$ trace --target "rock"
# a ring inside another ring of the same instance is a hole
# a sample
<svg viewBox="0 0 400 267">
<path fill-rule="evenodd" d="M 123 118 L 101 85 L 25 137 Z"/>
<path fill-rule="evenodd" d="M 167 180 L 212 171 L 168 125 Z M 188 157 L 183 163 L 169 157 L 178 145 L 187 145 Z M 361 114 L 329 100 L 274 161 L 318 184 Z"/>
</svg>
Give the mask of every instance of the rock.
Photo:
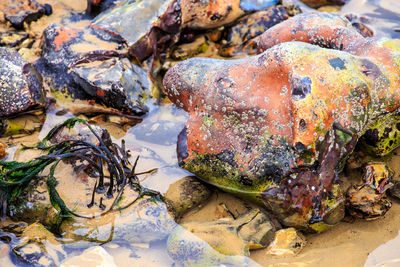
<svg viewBox="0 0 400 267">
<path fill-rule="evenodd" d="M 274 6 L 262 11 L 259 11 L 241 18 L 237 20 L 236 24 L 230 28 L 229 28 L 223 33 L 225 37 L 223 37 L 221 48 L 219 50 L 219 54 L 223 56 L 233 56 L 238 53 L 244 53 L 250 55 L 255 55 L 257 52 L 257 41 L 256 37 L 260 35 L 273 26 L 289 18 L 285 8 L 279 5 L 278 6 Z"/>
<path fill-rule="evenodd" d="M 205 202 L 210 197 L 212 192 L 209 187 L 194 177 L 187 176 L 183 178 L 172 184 L 170 186 L 164 197 L 169 208 L 176 218 L 180 218 L 186 212 L 195 207 L 197 207 Z"/>
<path fill-rule="evenodd" d="M 44 107 L 45 104 L 44 93 L 42 86 L 42 80 L 41 76 L 31 64 L 23 60 L 21 56 L 16 51 L 6 48 L 0 47 L 0 117 L 5 117 L 14 116 L 22 112 Z"/>
<path fill-rule="evenodd" d="M 72 257 L 64 261 L 60 266 L 62 267 L 85 266 L 109 267 L 117 267 L 113 257 L 103 248 L 100 246 L 95 246 L 97 247 L 92 247 L 85 250 L 80 255 Z"/>
<path fill-rule="evenodd" d="M 372 21 L 364 16 L 360 16 L 353 14 L 347 14 L 345 17 L 351 22 L 352 26 L 358 30 L 361 34 L 362 36 L 367 37 L 372 37 L 375 35 L 374 34 L 373 30 L 369 28 L 366 24 Z"/>
<path fill-rule="evenodd" d="M 147 111 L 145 104 L 151 97 L 150 86 L 148 79 L 148 73 L 137 65 L 132 64 L 126 56 L 121 55 L 119 51 L 125 47 L 124 42 L 117 36 L 113 36 L 107 33 L 95 30 L 89 27 L 83 29 L 74 29 L 51 24 L 44 32 L 44 42 L 42 56 L 37 65 L 45 77 L 49 78 L 51 84 L 57 92 L 56 97 L 75 100 L 76 99 L 92 101 L 127 114 L 136 115 L 144 115 Z"/>
<path fill-rule="evenodd" d="M 370 163 L 364 167 L 365 171 L 363 179 L 363 184 L 358 186 L 354 186 L 349 189 L 346 194 L 347 200 L 346 206 L 350 214 L 355 217 L 371 220 L 378 218 L 386 213 L 392 205 L 390 201 L 386 197 L 385 191 L 393 186 L 391 180 L 394 172 L 384 163 Z"/>
<path fill-rule="evenodd" d="M 391 208 L 392 204 L 385 196 L 381 194 L 377 194 L 375 190 L 370 187 L 366 186 L 359 189 L 354 187 L 349 189 L 347 193 L 347 202 L 349 214 L 355 217 L 370 220 L 376 219 L 386 214 L 387 211 Z"/>
<path fill-rule="evenodd" d="M 339 187 L 337 175 L 347 157 L 353 150 L 360 136 L 375 122 L 383 120 L 383 115 L 395 111 L 400 105 L 400 99 L 395 92 L 400 89 L 399 71 L 396 64 L 400 51 L 400 44 L 397 40 L 365 38 L 353 28 L 348 20 L 337 15 L 328 13 L 299 14 L 271 28 L 260 36 L 258 56 L 228 61 L 202 58 L 188 59 L 173 66 L 166 74 L 164 80 L 165 92 L 172 102 L 190 113 L 190 118 L 178 137 L 177 148 L 179 165 L 206 181 L 223 189 L 262 203 L 277 216 L 282 224 L 317 231 L 321 231 L 340 221 L 344 215 L 344 197 Z M 336 95 L 335 102 L 331 97 L 332 93 Z M 382 64 L 390 67 L 381 69 Z"/>
<path fill-rule="evenodd" d="M 88 0 L 86 12 L 86 14 L 93 16 L 95 16 L 105 11 L 110 8 L 114 7 L 117 4 L 123 1 L 124 0 Z"/>
<path fill-rule="evenodd" d="M 24 27 L 23 23 L 29 23 L 38 19 L 43 16 L 46 12 L 45 6 L 38 3 L 34 0 L 5 0 L 0 3 L 0 9 L 5 15 L 5 19 L 11 23 L 14 28 L 20 29 Z"/>
<path fill-rule="evenodd" d="M 167 245 L 168 249 L 168 253 L 175 262 L 182 264 L 185 266 L 213 266 L 217 265 L 248 266 L 252 266 L 253 263 L 248 257 L 236 255 L 236 256 L 221 254 L 194 234 L 188 231 L 184 228 L 178 225 L 168 238 Z M 231 244 L 230 252 L 235 249 L 235 245 L 239 247 L 237 251 L 242 252 L 243 243 L 234 238 L 234 242 L 240 242 Z M 228 237 L 232 237 L 232 235 L 227 232 Z M 218 237 L 213 239 L 218 243 Z"/>
<path fill-rule="evenodd" d="M 83 88 L 88 95 L 95 97 L 97 101 L 111 107 L 126 113 L 132 113 L 142 115 L 149 110 L 145 105 L 151 94 L 150 89 L 150 85 L 147 78 L 148 73 L 138 66 L 133 64 L 126 58 L 121 59 L 115 58 L 110 59 L 102 61 L 96 61 L 77 65 L 70 70 L 76 84 Z"/>
<path fill-rule="evenodd" d="M 267 0 L 257 1 L 253 0 L 219 1 L 212 1 L 208 0 L 204 1 L 200 1 L 182 0 L 181 2 L 182 22 L 183 26 L 193 29 L 209 29 L 214 28 L 228 24 L 234 21 L 247 13 L 265 9 L 276 4 L 279 1 L 273 0 Z"/>
<path fill-rule="evenodd" d="M 346 0 L 299 0 L 308 6 L 314 8 L 318 8 L 323 6 L 336 5 L 343 5 L 348 1 Z"/>
<path fill-rule="evenodd" d="M 177 0 L 162 1 L 160 0 L 141 0 L 139 1 L 125 0 L 113 8 L 109 9 L 98 16 L 91 22 L 90 27 L 95 30 L 97 34 L 116 36 L 130 47 L 130 54 L 141 62 L 148 57 L 154 52 L 153 49 L 155 45 L 158 47 L 169 40 L 175 39 L 176 42 L 181 26 L 180 11 L 181 8 Z M 130 20 L 133 16 L 136 20 Z"/>
<path fill-rule="evenodd" d="M 6 145 L 2 143 L 0 143 L 0 160 L 4 159 L 7 155 L 8 153 L 6 151 Z"/>
<path fill-rule="evenodd" d="M 324 6 L 317 8 L 318 12 L 322 12 L 337 13 L 340 11 L 341 7 L 342 6 L 334 5 L 326 5 L 328 6 Z"/>
<path fill-rule="evenodd" d="M 266 250 L 266 253 L 270 255 L 282 256 L 289 255 L 296 255 L 302 250 L 306 243 L 305 237 L 294 228 L 287 228 L 279 230 L 275 233 L 275 237 L 271 244 L 270 244 Z"/>
<path fill-rule="evenodd" d="M 6 32 L 1 31 L 0 34 L 0 46 L 15 47 L 21 43 L 28 38 L 28 34 L 26 33 L 22 33 L 14 31 L 4 31 Z"/>
<path fill-rule="evenodd" d="M 249 248 L 245 241 L 239 237 L 236 233 L 229 228 L 230 224 L 230 220 L 220 219 L 218 221 L 212 222 L 190 222 L 181 224 L 187 231 L 193 234 L 208 244 L 214 249 L 218 252 L 224 255 L 237 256 L 235 255 L 244 256 L 249 256 Z"/>
<path fill-rule="evenodd" d="M 62 248 L 62 246 L 56 239 L 53 234 L 48 231 L 44 226 L 38 223 L 34 223 L 27 227 L 23 232 L 21 240 L 21 244 L 13 248 L 12 250 L 19 260 L 31 266 L 55 266 L 59 265 L 59 263 L 66 255 Z"/>
</svg>

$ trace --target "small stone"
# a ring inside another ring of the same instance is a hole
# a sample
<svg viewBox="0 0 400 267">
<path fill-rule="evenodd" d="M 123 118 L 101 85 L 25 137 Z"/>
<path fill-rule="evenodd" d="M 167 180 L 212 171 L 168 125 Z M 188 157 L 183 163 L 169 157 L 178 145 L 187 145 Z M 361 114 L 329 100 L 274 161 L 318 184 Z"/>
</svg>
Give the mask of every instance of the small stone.
<svg viewBox="0 0 400 267">
<path fill-rule="evenodd" d="M 348 212 L 353 216 L 370 220 L 378 218 L 386 213 L 392 205 L 390 201 L 386 197 L 386 191 L 393 186 L 391 179 L 394 172 L 384 163 L 369 163 L 364 168 L 363 184 L 358 186 L 353 186 L 349 188 L 346 194 L 346 204 Z"/>
<path fill-rule="evenodd" d="M 197 207 L 203 203 L 211 196 L 211 189 L 195 177 L 188 176 L 181 179 L 171 185 L 165 195 L 166 200 L 169 208 L 176 218 L 180 218 L 186 212 L 195 207 Z"/>
<path fill-rule="evenodd" d="M 63 267 L 89 266 L 104 267 L 117 267 L 113 257 L 103 248 L 99 246 L 95 247 L 92 247 L 87 249 L 81 254 L 77 256 L 72 257 L 63 262 L 60 266 Z"/>
<path fill-rule="evenodd" d="M 306 243 L 305 237 L 301 234 L 294 228 L 287 228 L 279 230 L 275 233 L 275 237 L 271 244 L 267 247 L 266 253 L 270 255 L 282 256 L 287 255 L 296 255 L 302 250 Z"/>
<path fill-rule="evenodd" d="M 6 149 L 6 145 L 2 143 L 0 143 L 0 160 L 4 159 L 7 155 Z"/>
<path fill-rule="evenodd" d="M 2 32 L 1 30 L 0 35 L 0 46 L 13 47 L 17 46 L 18 45 L 28 38 L 28 34 L 26 33 L 22 33 L 14 31 L 10 31 Z"/>
</svg>

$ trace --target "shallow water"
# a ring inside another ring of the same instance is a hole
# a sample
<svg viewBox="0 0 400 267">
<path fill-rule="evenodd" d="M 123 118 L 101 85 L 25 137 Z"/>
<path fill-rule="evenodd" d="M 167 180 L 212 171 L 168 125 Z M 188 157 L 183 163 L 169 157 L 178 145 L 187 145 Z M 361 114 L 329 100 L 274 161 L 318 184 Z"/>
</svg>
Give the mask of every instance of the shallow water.
<svg viewBox="0 0 400 267">
<path fill-rule="evenodd" d="M 370 222 L 357 220 L 353 223 L 341 223 L 323 234 L 306 236 L 308 243 L 304 250 L 297 256 L 284 256 L 280 257 L 267 255 L 264 249 L 251 252 L 250 259 L 240 259 L 251 266 L 258 264 L 262 266 L 364 266 L 400 266 L 400 241 L 398 217 L 400 216 L 400 202 L 393 201 L 393 206 L 383 218 Z M 126 140 L 126 146 L 131 152 L 133 158 L 140 154 L 139 172 L 158 167 L 158 172 L 140 177 L 143 185 L 163 193 L 167 191 L 170 184 L 190 174 L 177 166 L 175 145 L 177 137 L 188 117 L 186 113 L 178 108 L 168 104 L 160 106 L 151 106 L 151 111 L 142 122 L 132 127 L 125 133 L 115 124 L 106 124 L 102 125 L 110 131 L 114 142 L 120 143 L 122 139 Z M 400 27 L 400 2 L 396 0 L 352 0 L 339 13 L 344 14 L 353 13 L 370 18 L 367 25 L 373 29 L 376 36 L 381 37 L 400 38 L 400 33 L 394 30 Z M 101 246 L 114 257 L 115 263 L 119 266 L 173 266 L 174 262 L 168 254 L 165 240 L 148 243 L 128 243 L 116 239 Z M 212 196 L 210 201 L 202 207 L 191 211 L 182 218 L 181 222 L 214 220 L 226 216 L 220 209 L 222 203 L 235 215 L 245 212 L 248 207 L 253 205 L 225 193 L 217 191 Z M 41 20 L 32 24 L 32 31 L 40 33 L 49 22 L 54 22 L 54 18 L 64 13 L 65 5 L 77 12 L 84 10 L 86 1 L 51 1 L 39 0 L 44 3 L 55 2 L 55 15 Z M 24 137 L 14 143 L 28 142 L 32 143 L 44 137 L 49 130 L 56 124 L 74 115 L 68 113 L 58 117 L 54 111 L 49 112 L 41 132 L 31 137 Z M 71 245 L 67 245 L 68 258 L 78 255 L 87 247 L 98 244 L 85 242 L 76 242 Z M 14 264 L 8 255 L 10 249 L 4 245 L 0 247 L 0 266 L 13 266 Z M 394 156 L 390 165 L 396 172 L 396 179 L 400 179 L 400 156 Z M 105 224 L 101 231 L 113 233 L 112 224 Z M 84 26 L 89 21 L 82 21 L 74 26 Z M 12 152 L 14 148 L 10 148 L 8 152 Z"/>
</svg>

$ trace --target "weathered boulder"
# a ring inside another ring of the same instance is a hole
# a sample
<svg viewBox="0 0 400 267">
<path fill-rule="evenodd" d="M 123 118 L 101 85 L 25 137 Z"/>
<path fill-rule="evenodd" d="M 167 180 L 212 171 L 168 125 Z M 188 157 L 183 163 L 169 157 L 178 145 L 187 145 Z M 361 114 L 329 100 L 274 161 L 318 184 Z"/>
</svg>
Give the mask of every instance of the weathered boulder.
<svg viewBox="0 0 400 267">
<path fill-rule="evenodd" d="M 396 40 L 365 38 L 355 30 L 347 19 L 328 13 L 298 15 L 275 26 L 261 35 L 258 50 L 263 51 L 259 56 L 229 61 L 200 58 L 186 60 L 172 67 L 165 76 L 164 83 L 168 97 L 177 105 L 190 113 L 190 118 L 178 138 L 177 151 L 180 165 L 197 176 L 225 190 L 262 202 L 277 215 L 284 225 L 312 229 L 320 231 L 341 220 L 344 215 L 344 197 L 339 187 L 337 172 L 342 168 L 344 160 L 353 150 L 358 139 L 370 125 L 400 107 L 399 88 L 399 68 L 400 42 Z"/>
</svg>

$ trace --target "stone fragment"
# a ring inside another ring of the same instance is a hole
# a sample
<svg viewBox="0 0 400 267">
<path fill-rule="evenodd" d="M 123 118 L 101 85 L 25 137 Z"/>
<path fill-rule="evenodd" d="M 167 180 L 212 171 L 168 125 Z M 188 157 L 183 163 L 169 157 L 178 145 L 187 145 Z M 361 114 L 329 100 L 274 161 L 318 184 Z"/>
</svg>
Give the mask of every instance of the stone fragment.
<svg viewBox="0 0 400 267">
<path fill-rule="evenodd" d="M 273 0 L 264 0 L 260 1 L 250 0 L 239 0 L 229 1 L 225 0 L 215 1 L 208 0 L 204 1 L 200 1 L 182 0 L 181 2 L 182 22 L 183 26 L 193 29 L 207 29 L 214 28 L 231 23 L 240 17 L 248 13 L 264 9 L 274 5 L 279 1 Z"/>
<path fill-rule="evenodd" d="M 255 55 L 257 52 L 257 41 L 256 37 L 260 35 L 273 26 L 289 18 L 285 8 L 279 5 L 268 8 L 262 11 L 259 11 L 241 18 L 237 21 L 235 25 L 227 29 L 223 34 L 224 36 L 218 53 L 223 56 L 233 56 L 238 53 L 244 53 L 250 55 Z"/>
<path fill-rule="evenodd" d="M 172 184 L 170 186 L 164 197 L 169 208 L 176 218 L 179 218 L 185 213 L 189 210 L 200 205 L 206 201 L 210 197 L 212 192 L 209 187 L 194 177 L 187 176 L 183 178 Z"/>
<path fill-rule="evenodd" d="M 295 229 L 293 228 L 287 228 L 279 230 L 275 233 L 275 237 L 271 244 L 266 248 L 266 253 L 270 255 L 282 256 L 289 255 L 295 255 L 299 253 L 303 248 L 306 244 L 306 240 L 304 236 Z"/>
<path fill-rule="evenodd" d="M 11 23 L 14 28 L 20 29 L 24 27 L 23 23 L 29 23 L 38 19 L 43 16 L 46 12 L 45 6 L 38 3 L 34 0 L 5 0 L 0 2 L 0 9 L 5 15 L 5 19 Z"/>
<path fill-rule="evenodd" d="M 336 5 L 343 5 L 349 0 L 299 0 L 308 6 L 314 8 L 318 8 L 323 6 Z"/>
<path fill-rule="evenodd" d="M 0 143 L 0 160 L 4 159 L 7 155 L 6 149 L 6 145 L 2 143 Z"/>
<path fill-rule="evenodd" d="M 148 73 L 138 66 L 133 64 L 126 56 L 121 55 L 119 51 L 124 47 L 124 42 L 118 37 L 107 34 L 99 35 L 92 28 L 75 29 L 59 26 L 52 24 L 44 32 L 44 42 L 42 56 L 37 65 L 40 70 L 50 81 L 58 96 L 65 99 L 94 101 L 99 104 L 130 115 L 144 115 L 147 111 L 146 102 L 151 98 L 150 85 L 148 81 Z"/>
<path fill-rule="evenodd" d="M 15 51 L 8 48 L 0 47 L 0 117 L 5 117 L 18 115 L 19 113 L 35 109 L 44 107 L 45 103 L 45 95 L 42 86 L 42 77 L 31 64 L 23 60 L 21 56 Z"/>
<path fill-rule="evenodd" d="M 346 194 L 347 201 L 346 205 L 349 212 L 352 216 L 369 220 L 377 219 L 378 218 L 386 213 L 392 205 L 390 201 L 386 197 L 386 190 L 392 187 L 391 179 L 393 175 L 393 171 L 389 169 L 385 163 L 370 163 L 364 167 L 365 171 L 363 178 L 363 184 L 359 186 L 354 186 L 349 189 Z"/>
<path fill-rule="evenodd" d="M 96 246 L 87 249 L 77 256 L 72 257 L 68 259 L 61 263 L 60 267 L 66 267 L 85 266 L 108 267 L 117 267 L 113 257 L 103 248 L 100 246 Z"/>
<path fill-rule="evenodd" d="M 169 235 L 167 243 L 168 251 L 169 256 L 176 262 L 185 266 L 217 266 L 221 265 L 234 266 L 253 266 L 254 262 L 246 256 L 236 255 L 228 255 L 221 253 L 216 250 L 206 242 L 205 242 L 200 238 L 183 227 L 178 225 L 170 235 Z M 228 249 L 230 253 L 234 253 L 237 251 L 243 254 L 243 243 L 232 234 L 224 232 L 223 234 L 227 234 L 226 238 L 232 237 L 231 242 L 234 242 Z M 215 246 L 218 242 L 218 237 L 214 236 Z M 227 247 L 226 243 L 222 249 Z M 222 234 L 219 232 L 215 234 Z"/>
<path fill-rule="evenodd" d="M 0 34 L 0 46 L 13 47 L 17 46 L 18 45 L 28 38 L 28 34 L 26 33 L 22 33 L 14 31 L 4 31 L 6 32 L 1 31 Z"/>
</svg>

